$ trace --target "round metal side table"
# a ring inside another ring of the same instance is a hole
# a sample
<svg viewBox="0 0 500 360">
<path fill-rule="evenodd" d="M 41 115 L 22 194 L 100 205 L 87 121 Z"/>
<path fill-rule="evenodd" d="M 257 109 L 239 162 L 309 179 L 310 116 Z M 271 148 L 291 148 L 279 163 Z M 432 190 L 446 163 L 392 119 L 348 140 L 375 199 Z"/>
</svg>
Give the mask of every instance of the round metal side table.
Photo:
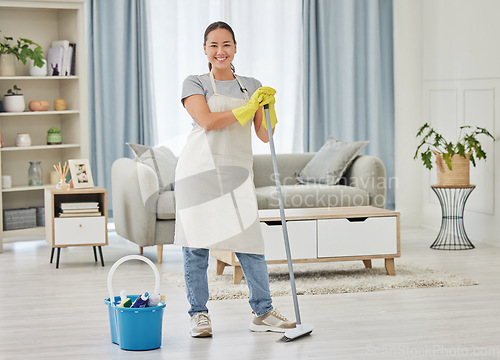
<svg viewBox="0 0 500 360">
<path fill-rule="evenodd" d="M 446 186 L 432 185 L 431 187 L 438 197 L 441 206 L 442 214 L 442 219 L 440 231 L 436 239 L 429 248 L 441 250 L 465 250 L 475 248 L 469 239 L 464 228 L 463 215 L 466 202 L 471 192 L 475 189 L 475 185 L 463 186 Z"/>
</svg>

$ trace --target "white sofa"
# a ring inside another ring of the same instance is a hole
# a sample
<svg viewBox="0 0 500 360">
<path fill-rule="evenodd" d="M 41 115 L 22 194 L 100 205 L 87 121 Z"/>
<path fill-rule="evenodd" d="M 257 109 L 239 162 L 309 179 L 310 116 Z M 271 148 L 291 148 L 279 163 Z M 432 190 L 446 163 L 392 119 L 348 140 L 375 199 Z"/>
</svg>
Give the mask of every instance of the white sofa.
<svg viewBox="0 0 500 360">
<path fill-rule="evenodd" d="M 174 240 L 175 220 L 175 202 L 174 191 L 159 192 L 157 173 L 150 167 L 134 159 L 120 158 L 112 165 L 112 189 L 113 217 L 117 234 L 139 245 L 141 253 L 144 246 L 158 246 L 158 263 L 162 262 L 162 248 L 164 244 L 172 244 Z M 310 184 L 300 184 L 295 177 L 313 157 L 316 153 L 301 153 L 299 154 L 278 154 L 277 159 L 285 208 L 356 206 L 370 205 L 384 208 L 386 196 L 386 175 L 385 168 L 381 160 L 373 156 L 359 155 L 352 162 L 338 185 Z M 272 163 L 270 155 L 254 155 L 254 179 L 259 209 L 278 208 L 278 200 L 275 186 Z"/>
</svg>

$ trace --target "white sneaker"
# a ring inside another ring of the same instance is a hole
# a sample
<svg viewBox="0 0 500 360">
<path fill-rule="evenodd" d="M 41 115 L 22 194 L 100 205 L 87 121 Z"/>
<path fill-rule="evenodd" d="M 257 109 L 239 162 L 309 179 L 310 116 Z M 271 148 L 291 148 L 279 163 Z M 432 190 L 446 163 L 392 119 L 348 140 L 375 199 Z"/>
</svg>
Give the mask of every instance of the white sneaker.
<svg viewBox="0 0 500 360">
<path fill-rule="evenodd" d="M 212 330 L 210 317 L 207 313 L 201 312 L 203 313 L 198 313 L 192 316 L 190 321 L 191 329 L 190 333 L 192 337 L 212 337 Z"/>
<path fill-rule="evenodd" d="M 287 329 L 288 330 L 292 329 L 296 327 L 296 323 L 290 321 L 275 309 L 261 316 L 257 316 L 255 315 L 249 327 L 251 331 L 260 332 L 265 332 L 267 331 L 284 333 Z"/>
</svg>

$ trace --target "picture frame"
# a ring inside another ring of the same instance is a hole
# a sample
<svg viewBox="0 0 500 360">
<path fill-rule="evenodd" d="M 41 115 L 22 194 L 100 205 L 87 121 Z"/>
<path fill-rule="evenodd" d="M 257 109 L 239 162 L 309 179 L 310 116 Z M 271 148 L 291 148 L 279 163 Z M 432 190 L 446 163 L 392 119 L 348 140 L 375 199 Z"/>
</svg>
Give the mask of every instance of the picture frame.
<svg viewBox="0 0 500 360">
<path fill-rule="evenodd" d="M 68 162 L 70 170 L 71 177 L 73 184 L 73 188 L 89 188 L 94 187 L 93 179 L 92 177 L 90 165 L 88 159 L 69 159 Z"/>
</svg>

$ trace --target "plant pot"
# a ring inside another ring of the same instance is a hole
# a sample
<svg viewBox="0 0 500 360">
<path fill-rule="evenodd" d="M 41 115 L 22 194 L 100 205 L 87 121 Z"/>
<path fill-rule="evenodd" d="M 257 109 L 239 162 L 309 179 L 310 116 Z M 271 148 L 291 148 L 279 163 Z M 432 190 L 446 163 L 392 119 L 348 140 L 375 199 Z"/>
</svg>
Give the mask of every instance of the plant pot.
<svg viewBox="0 0 500 360">
<path fill-rule="evenodd" d="M 470 185 L 470 178 L 469 174 L 470 166 L 470 154 L 466 154 L 466 158 L 463 157 L 457 154 L 453 155 L 451 159 L 452 166 L 452 170 L 449 169 L 446 163 L 443 158 L 441 153 L 434 152 L 436 156 L 437 171 L 438 179 L 438 185 L 441 186 L 457 186 L 457 187 Z"/>
<path fill-rule="evenodd" d="M 62 144 L 62 137 L 61 133 L 49 133 L 48 132 L 46 142 L 47 140 L 47 145 L 55 145 Z"/>
<path fill-rule="evenodd" d="M 16 58 L 14 54 L 3 54 L 1 55 L 0 56 L 0 76 L 15 76 L 15 64 Z"/>
<path fill-rule="evenodd" d="M 24 112 L 25 108 L 25 102 L 24 95 L 5 95 L 3 105 L 5 113 L 6 112 Z"/>
<path fill-rule="evenodd" d="M 29 59 L 30 69 L 29 67 L 29 72 L 30 76 L 47 76 L 47 63 L 45 59 L 43 59 L 43 61 L 44 65 L 40 68 L 41 67 L 34 66 L 34 63 L 32 59 Z"/>
</svg>

